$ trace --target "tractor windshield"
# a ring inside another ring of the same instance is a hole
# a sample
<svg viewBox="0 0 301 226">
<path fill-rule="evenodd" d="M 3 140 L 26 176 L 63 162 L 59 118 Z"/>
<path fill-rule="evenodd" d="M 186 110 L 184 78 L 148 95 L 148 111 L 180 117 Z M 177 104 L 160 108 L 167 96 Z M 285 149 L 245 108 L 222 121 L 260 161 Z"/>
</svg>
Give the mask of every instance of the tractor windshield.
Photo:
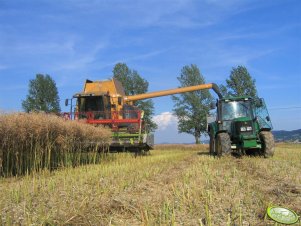
<svg viewBox="0 0 301 226">
<path fill-rule="evenodd" d="M 252 117 L 251 102 L 249 101 L 230 101 L 228 102 L 226 101 L 222 103 L 221 114 L 222 121 L 223 120 L 232 120 L 236 118 L 245 117 L 254 118 Z"/>
</svg>

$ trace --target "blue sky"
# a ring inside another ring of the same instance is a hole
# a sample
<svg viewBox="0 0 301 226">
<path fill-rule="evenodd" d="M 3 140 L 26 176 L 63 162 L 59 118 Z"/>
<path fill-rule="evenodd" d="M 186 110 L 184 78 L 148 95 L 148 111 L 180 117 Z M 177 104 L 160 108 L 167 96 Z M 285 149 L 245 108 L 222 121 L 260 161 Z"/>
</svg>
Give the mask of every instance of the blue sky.
<svg viewBox="0 0 301 226">
<path fill-rule="evenodd" d="M 150 83 L 149 91 L 173 88 L 179 85 L 176 78 L 184 65 L 195 64 L 199 67 L 207 82 L 223 83 L 228 76 L 232 67 L 244 64 L 255 79 L 259 95 L 266 100 L 275 129 L 293 130 L 301 128 L 301 4 L 300 0 L 226 0 L 222 1 L 214 0 L 119 0 L 93 0 L 89 1 L 83 0 L 22 0 L 0 0 L 0 109 L 4 111 L 21 111 L 21 102 L 26 96 L 28 89 L 28 81 L 34 78 L 37 73 L 47 73 L 53 77 L 58 86 L 62 109 L 66 110 L 63 105 L 64 99 L 81 90 L 85 79 L 99 80 L 111 78 L 113 66 L 118 62 L 124 62 L 131 68 L 136 70 Z M 172 110 L 173 104 L 170 97 L 154 98 L 156 119 L 160 126 L 156 134 L 157 142 L 192 142 L 194 137 L 176 134 L 176 119 L 169 114 Z"/>
</svg>

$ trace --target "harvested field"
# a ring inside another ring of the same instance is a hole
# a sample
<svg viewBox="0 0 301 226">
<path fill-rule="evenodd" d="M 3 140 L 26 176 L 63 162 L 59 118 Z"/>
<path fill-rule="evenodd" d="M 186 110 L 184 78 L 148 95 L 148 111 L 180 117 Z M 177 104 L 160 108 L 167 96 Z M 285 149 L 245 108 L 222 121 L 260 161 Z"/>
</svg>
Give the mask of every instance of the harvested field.
<svg viewBox="0 0 301 226">
<path fill-rule="evenodd" d="M 68 166 L 75 166 L 87 163 L 95 163 L 99 162 L 99 158 L 98 151 L 106 149 L 110 141 L 111 132 L 103 128 L 97 128 L 86 124 L 73 121 L 66 121 L 62 118 L 53 115 L 41 113 L 16 113 L 12 114 L 0 114 L 0 174 L 5 176 L 20 175 L 34 171 L 39 171 L 46 168 L 50 170 Z"/>
<path fill-rule="evenodd" d="M 265 217 L 265 210 L 270 205 L 280 205 L 292 209 L 301 214 L 301 145 L 287 144 L 279 144 L 276 149 L 274 157 L 269 159 L 258 157 L 245 157 L 241 158 L 227 157 L 218 159 L 208 155 L 208 147 L 204 145 L 187 147 L 179 145 L 163 150 L 161 145 L 148 156 L 135 157 L 129 153 L 110 154 L 111 158 L 107 161 L 97 165 L 86 165 L 75 168 L 68 168 L 51 172 L 45 171 L 21 177 L 0 179 L 0 224 L 39 225 L 43 224 L 54 225 L 277 225 Z"/>
</svg>

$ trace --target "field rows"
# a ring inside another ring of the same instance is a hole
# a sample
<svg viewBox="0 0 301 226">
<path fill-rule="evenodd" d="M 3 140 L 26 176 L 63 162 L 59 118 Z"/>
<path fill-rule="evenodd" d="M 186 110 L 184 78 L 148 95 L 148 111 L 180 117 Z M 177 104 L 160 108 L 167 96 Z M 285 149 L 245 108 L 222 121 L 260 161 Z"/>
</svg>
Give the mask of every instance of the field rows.
<svg viewBox="0 0 301 226">
<path fill-rule="evenodd" d="M 241 158 L 227 157 L 219 159 L 209 156 L 207 146 L 187 147 L 180 146 L 152 151 L 150 156 L 135 157 L 126 153 L 110 155 L 101 164 L 81 166 L 76 168 L 67 168 L 51 172 L 45 171 L 17 178 L 0 178 L 0 187 L 1 191 L 0 200 L 0 225 L 5 224 L 39 225 L 43 224 L 64 225 L 274 225 L 274 223 L 265 217 L 265 210 L 270 205 L 280 205 L 292 209 L 301 214 L 301 145 L 279 145 L 274 156 L 271 160 L 258 157 L 245 157 Z"/>
</svg>

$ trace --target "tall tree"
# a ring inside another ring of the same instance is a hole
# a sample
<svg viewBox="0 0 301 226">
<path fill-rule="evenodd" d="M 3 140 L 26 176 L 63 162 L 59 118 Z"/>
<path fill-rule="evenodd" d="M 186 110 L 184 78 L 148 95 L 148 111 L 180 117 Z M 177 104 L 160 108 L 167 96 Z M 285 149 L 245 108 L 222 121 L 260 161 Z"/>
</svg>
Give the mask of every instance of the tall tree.
<svg viewBox="0 0 301 226">
<path fill-rule="evenodd" d="M 133 89 L 132 85 L 133 85 L 131 81 L 130 82 L 132 72 L 131 71 L 125 63 L 118 63 L 114 66 L 113 71 L 113 77 L 119 81 L 120 81 L 124 88 L 125 94 L 129 96 Z"/>
<path fill-rule="evenodd" d="M 226 87 L 222 85 L 221 86 L 221 90 L 225 89 L 226 88 L 228 95 L 235 96 L 246 96 L 257 97 L 257 91 L 255 83 L 255 79 L 252 78 L 248 71 L 246 67 L 242 66 L 238 66 L 237 68 L 232 68 L 229 79 L 226 79 L 226 83 L 227 83 Z"/>
<path fill-rule="evenodd" d="M 230 95 L 226 86 L 222 84 L 220 84 L 219 87 L 220 92 L 222 95 L 223 96 L 229 96 Z"/>
<path fill-rule="evenodd" d="M 185 133 L 192 134 L 195 138 L 196 144 L 200 143 L 201 134 L 205 134 L 207 130 L 207 116 L 209 113 L 211 103 L 213 98 L 208 90 L 201 90 L 197 91 L 184 93 L 177 95 L 172 96 L 174 103 L 174 112 L 178 118 L 178 131 L 181 133 Z M 205 78 L 201 74 L 199 68 L 193 64 L 189 66 L 185 66 L 182 68 L 180 76 L 177 78 L 180 83 L 180 87 L 192 86 L 201 84 L 205 84 Z"/>
<path fill-rule="evenodd" d="M 149 83 L 143 78 L 142 78 L 136 70 L 132 70 L 128 68 L 128 66 L 124 63 L 117 63 L 114 68 L 113 71 L 113 77 L 121 82 L 124 88 L 126 96 L 127 95 L 133 95 L 145 93 L 149 90 L 148 89 Z M 152 120 L 152 116 L 154 115 L 154 105 L 152 100 L 138 100 L 140 101 L 135 101 L 134 105 L 138 107 L 140 109 L 144 111 L 144 120 L 147 125 L 148 125 L 150 130 L 154 131 L 157 127 L 156 123 Z"/>
<path fill-rule="evenodd" d="M 40 111 L 57 113 L 60 112 L 59 98 L 57 89 L 55 81 L 48 75 L 38 74 L 37 74 L 35 79 L 30 80 L 29 83 L 29 89 L 28 94 L 25 100 L 22 101 L 22 105 L 23 109 L 27 112 L 34 111 Z"/>
</svg>

